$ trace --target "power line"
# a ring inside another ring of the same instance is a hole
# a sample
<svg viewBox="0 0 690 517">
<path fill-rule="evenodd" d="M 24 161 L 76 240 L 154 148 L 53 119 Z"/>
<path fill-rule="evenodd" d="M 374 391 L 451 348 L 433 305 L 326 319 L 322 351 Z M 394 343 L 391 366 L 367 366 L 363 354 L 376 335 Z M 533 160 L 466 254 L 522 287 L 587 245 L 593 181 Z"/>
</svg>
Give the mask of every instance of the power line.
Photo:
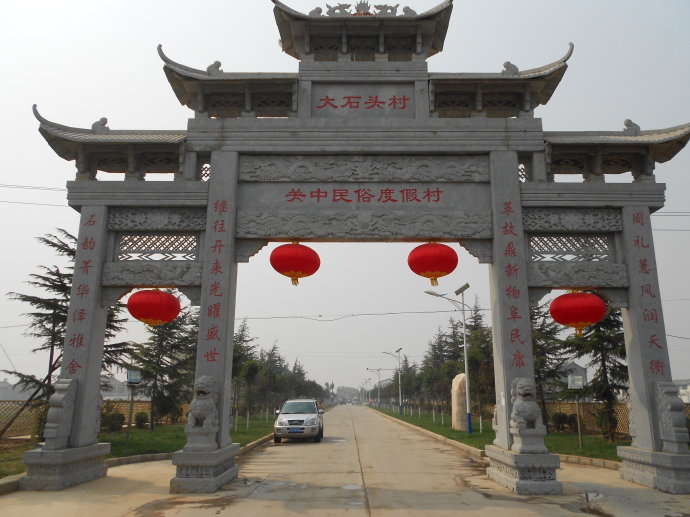
<svg viewBox="0 0 690 517">
<path fill-rule="evenodd" d="M 42 203 L 28 202 L 12 201 L 4 200 L 0 200 L 0 203 L 17 204 L 25 205 L 46 206 L 52 206 L 57 207 L 70 208 L 68 205 L 64 204 L 56 204 Z"/>
<path fill-rule="evenodd" d="M 53 191 L 57 191 L 64 192 L 68 190 L 64 188 L 45 187 L 41 186 L 24 185 L 7 184 L 0 184 L 0 188 L 10 188 L 21 189 L 32 190 Z"/>
<path fill-rule="evenodd" d="M 1 342 L 0 345 L 0 349 L 1 347 L 3 351 L 8 360 L 12 366 L 12 367 L 14 371 L 17 371 L 17 369 L 10 357 L 6 351 Z"/>
</svg>

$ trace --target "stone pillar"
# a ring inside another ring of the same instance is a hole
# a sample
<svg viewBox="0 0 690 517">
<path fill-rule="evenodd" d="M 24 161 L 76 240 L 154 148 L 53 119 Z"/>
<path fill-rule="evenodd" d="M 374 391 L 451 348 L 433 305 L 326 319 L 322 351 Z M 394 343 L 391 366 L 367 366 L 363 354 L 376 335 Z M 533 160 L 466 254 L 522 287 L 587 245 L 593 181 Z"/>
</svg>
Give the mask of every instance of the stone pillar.
<svg viewBox="0 0 690 517">
<path fill-rule="evenodd" d="M 452 382 L 451 391 L 451 423 L 452 429 L 466 431 L 467 429 L 467 421 L 466 390 L 466 375 L 463 373 L 455 376 Z"/>
<path fill-rule="evenodd" d="M 235 234 L 239 157 L 237 152 L 215 151 L 211 157 L 212 174 L 210 179 L 205 237 L 200 254 L 203 260 L 202 287 L 194 392 L 186 428 L 187 442 L 184 448 L 173 455 L 173 463 L 177 466 L 176 477 L 170 481 L 170 492 L 213 492 L 237 476 L 238 468 L 233 458 L 239 450 L 239 444 L 233 444 L 230 436 L 231 406 L 232 363 L 237 266 L 235 259 Z"/>
<path fill-rule="evenodd" d="M 546 433 L 536 399 L 526 267 L 527 253 L 525 238 L 523 231 L 517 153 L 500 151 L 490 154 L 490 171 L 493 219 L 493 261 L 490 271 L 494 362 L 496 389 L 496 407 L 493 422 L 496 437 L 492 445 L 486 446 L 486 453 L 490 460 L 487 476 L 518 494 L 561 494 L 561 484 L 556 481 L 556 469 L 560 466 L 558 455 L 549 454 L 543 443 L 543 437 Z"/>
<path fill-rule="evenodd" d="M 45 442 L 43 448 L 27 451 L 22 459 L 27 467 L 27 476 L 20 481 L 22 489 L 37 490 L 58 490 L 106 475 L 105 458 L 110 451 L 110 444 L 96 442 L 100 424 L 100 376 L 108 308 L 101 305 L 101 278 L 106 252 L 107 207 L 83 206 L 81 211 L 73 278 L 60 374 L 55 393 L 51 398 L 46 427 Z"/>
<path fill-rule="evenodd" d="M 687 445 L 688 436 L 682 404 L 679 399 L 677 387 L 672 384 L 670 366 L 656 266 L 650 217 L 648 207 L 625 207 L 622 212 L 624 257 L 628 268 L 629 286 L 629 308 L 622 309 L 630 383 L 629 396 L 630 429 L 633 440 L 631 447 L 618 447 L 618 455 L 622 459 L 621 476 L 636 483 L 673 493 L 690 493 L 690 456 Z"/>
</svg>

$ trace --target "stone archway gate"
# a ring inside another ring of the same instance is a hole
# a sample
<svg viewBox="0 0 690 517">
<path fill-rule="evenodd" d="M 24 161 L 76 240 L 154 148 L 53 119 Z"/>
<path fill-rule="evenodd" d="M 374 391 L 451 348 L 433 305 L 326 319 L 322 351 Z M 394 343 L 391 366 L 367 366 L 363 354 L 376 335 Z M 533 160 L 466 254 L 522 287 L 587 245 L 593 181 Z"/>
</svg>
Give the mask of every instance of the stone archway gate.
<svg viewBox="0 0 690 517">
<path fill-rule="evenodd" d="M 487 447 L 490 477 L 518 493 L 559 493 L 558 458 L 543 447 L 543 425 L 526 428 L 515 424 L 526 400 L 510 391 L 534 381 L 528 308 L 551 289 L 569 287 L 598 288 L 623 310 L 629 366 L 633 446 L 619 448 L 624 478 L 671 492 L 690 492 L 688 435 L 670 372 L 649 215 L 663 206 L 665 186 L 654 181 L 654 163 L 670 160 L 690 139 L 690 125 L 647 132 L 628 120 L 622 132 L 544 132 L 534 110 L 548 101 L 566 70 L 572 47 L 560 61 L 524 72 L 507 61 L 502 72 L 477 74 L 429 74 L 426 59 L 442 50 L 453 0 L 419 15 L 407 7 L 401 15 L 390 5 L 372 14 L 364 1 L 349 11 L 298 13 L 273 0 L 283 50 L 300 61 L 298 74 L 247 74 L 223 72 L 218 61 L 201 71 L 173 62 L 159 49 L 167 78 L 180 102 L 194 111 L 186 131 L 112 131 L 103 118 L 85 130 L 52 123 L 35 111 L 42 135 L 61 158 L 76 161 L 76 179 L 68 183 L 68 203 L 82 214 L 61 373 L 50 406 L 44 447 L 25 453 L 28 474 L 21 484 L 26 489 L 59 489 L 105 475 L 104 459 L 111 446 L 99 443 L 99 381 L 107 307 L 136 286 L 172 286 L 202 307 L 195 379 L 216 396 L 208 426 L 187 426 L 187 445 L 173 456 L 178 475 L 171 481 L 171 491 L 213 491 L 238 474 L 234 458 L 239 447 L 230 438 L 230 391 L 237 263 L 246 261 L 269 241 L 456 241 L 490 267 L 497 402 L 494 445 Z M 632 172 L 632 184 L 605 184 L 605 175 Z M 124 173 L 124 182 L 96 182 L 98 173 Z M 146 174 L 174 173 L 174 182 L 145 182 Z M 558 183 L 560 174 L 582 174 L 584 183 Z"/>
</svg>

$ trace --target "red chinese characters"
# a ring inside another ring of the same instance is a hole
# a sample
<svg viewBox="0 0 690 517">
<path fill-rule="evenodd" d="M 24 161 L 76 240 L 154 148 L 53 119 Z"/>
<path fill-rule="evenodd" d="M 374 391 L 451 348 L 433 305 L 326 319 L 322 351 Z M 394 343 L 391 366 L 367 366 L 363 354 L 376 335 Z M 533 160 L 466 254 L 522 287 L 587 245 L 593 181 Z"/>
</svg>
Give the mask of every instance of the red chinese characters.
<svg viewBox="0 0 690 517">
<path fill-rule="evenodd" d="M 348 203 L 374 203 L 378 204 L 399 203 L 408 204 L 413 203 L 417 204 L 422 203 L 432 204 L 441 203 L 444 191 L 439 188 L 428 188 L 424 189 L 410 188 L 399 189 L 385 188 L 374 189 L 370 188 L 351 189 L 345 188 L 335 188 L 328 190 L 318 188 L 304 192 L 301 188 L 291 188 L 284 196 L 287 203 L 304 203 L 310 200 L 317 203 L 328 202 L 333 204 Z"/>
<path fill-rule="evenodd" d="M 368 111 L 372 110 L 379 111 L 405 111 L 411 108 L 411 99 L 405 95 L 392 95 L 388 97 L 376 95 L 345 95 L 338 97 L 332 97 L 327 95 L 320 98 L 315 106 L 316 110 L 355 110 Z"/>
</svg>

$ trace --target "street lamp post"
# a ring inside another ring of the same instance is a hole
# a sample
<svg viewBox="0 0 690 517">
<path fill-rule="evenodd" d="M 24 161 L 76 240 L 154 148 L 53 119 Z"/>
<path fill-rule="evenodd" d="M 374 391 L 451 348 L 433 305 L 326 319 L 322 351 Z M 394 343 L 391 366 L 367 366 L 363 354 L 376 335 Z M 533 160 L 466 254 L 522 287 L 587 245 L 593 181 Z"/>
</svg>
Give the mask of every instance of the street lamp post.
<svg viewBox="0 0 690 517">
<path fill-rule="evenodd" d="M 466 283 L 454 292 L 456 296 L 461 294 L 461 299 L 460 301 L 450 298 L 445 295 L 429 290 L 425 291 L 426 294 L 442 298 L 447 300 L 462 311 L 463 319 L 463 352 L 466 380 L 466 407 L 467 429 L 468 434 L 472 434 L 472 427 L 470 401 L 470 381 L 468 367 L 468 353 L 466 337 L 466 324 L 465 309 L 467 306 L 464 302 L 464 292 L 470 287 L 468 283 Z"/>
<path fill-rule="evenodd" d="M 378 379 L 377 388 L 377 407 L 380 408 L 380 382 L 381 384 L 380 374 L 381 368 L 375 369 L 373 369 L 367 368 L 367 371 L 373 371 L 377 372 Z"/>
<path fill-rule="evenodd" d="M 398 373 L 399 395 L 399 414 L 402 415 L 402 403 L 401 380 L 401 364 L 400 351 L 402 350 L 402 346 L 394 352 L 383 352 L 383 353 L 391 356 L 397 358 L 398 364 Z"/>
</svg>

